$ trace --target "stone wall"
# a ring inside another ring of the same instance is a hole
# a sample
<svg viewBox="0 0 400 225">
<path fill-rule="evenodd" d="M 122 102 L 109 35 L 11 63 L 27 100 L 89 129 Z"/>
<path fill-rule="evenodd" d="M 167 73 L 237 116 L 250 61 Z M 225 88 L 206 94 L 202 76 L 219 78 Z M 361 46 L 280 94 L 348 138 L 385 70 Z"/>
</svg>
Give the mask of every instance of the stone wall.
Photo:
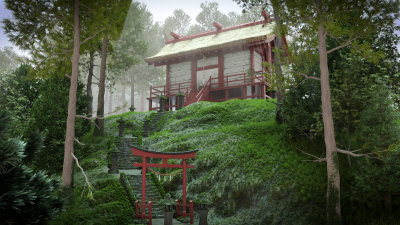
<svg viewBox="0 0 400 225">
<path fill-rule="evenodd" d="M 175 64 L 171 64 L 170 67 L 170 82 L 171 84 L 185 82 L 190 82 L 191 80 L 191 61 L 185 61 L 187 62 L 183 62 Z"/>
<path fill-rule="evenodd" d="M 236 74 L 241 73 L 246 73 L 249 71 L 250 67 L 250 51 L 248 50 L 243 50 L 245 51 L 241 51 L 233 53 L 225 54 L 224 57 L 224 75 Z"/>
</svg>

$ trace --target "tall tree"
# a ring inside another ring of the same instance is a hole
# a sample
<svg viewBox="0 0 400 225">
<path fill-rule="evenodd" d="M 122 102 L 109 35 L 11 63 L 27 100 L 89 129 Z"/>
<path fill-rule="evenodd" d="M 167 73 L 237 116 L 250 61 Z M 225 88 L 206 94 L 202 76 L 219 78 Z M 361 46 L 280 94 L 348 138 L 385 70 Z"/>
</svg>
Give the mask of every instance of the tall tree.
<svg viewBox="0 0 400 225">
<path fill-rule="evenodd" d="M 320 81 L 321 91 L 322 116 L 324 128 L 324 136 L 326 157 L 320 160 L 326 161 L 327 167 L 327 206 L 326 210 L 327 214 L 327 224 L 341 224 L 340 183 L 338 152 L 351 155 L 355 154 L 351 152 L 337 149 L 332 112 L 330 82 L 329 75 L 328 54 L 340 49 L 348 47 L 352 45 L 370 55 L 369 59 L 373 60 L 378 54 L 372 54 L 369 43 L 363 43 L 357 42 L 358 39 L 370 33 L 384 23 L 392 22 L 398 12 L 399 6 L 398 1 L 391 2 L 373 1 L 330 1 L 318 0 L 311 3 L 307 1 L 281 1 L 286 8 L 286 14 L 285 18 L 297 32 L 303 36 L 306 44 L 305 46 L 318 46 L 319 69 L 320 73 L 318 78 L 304 74 L 305 78 L 312 78 Z M 333 38 L 336 42 L 331 46 L 327 46 L 327 38 Z M 246 6 L 248 1 L 243 1 Z M 316 50 L 311 48 L 311 52 Z"/>
<path fill-rule="evenodd" d="M 13 12 L 13 19 L 7 19 L 3 21 L 5 30 L 11 41 L 23 49 L 29 50 L 32 55 L 32 60 L 39 74 L 43 76 L 49 76 L 50 72 L 54 72 L 66 74 L 70 79 L 70 84 L 68 108 L 68 114 L 66 126 L 66 133 L 64 145 L 64 158 L 62 178 L 63 189 L 67 192 L 72 188 L 73 159 L 72 155 L 74 151 L 75 133 L 76 103 L 76 95 L 78 83 L 80 48 L 82 44 L 94 37 L 101 31 L 100 29 L 88 36 L 82 42 L 80 35 L 80 16 L 90 18 L 95 18 L 95 11 L 86 9 L 85 14 L 80 14 L 80 1 L 68 2 L 57 0 L 48 1 L 42 0 L 39 1 L 6 1 L 6 7 Z"/>
<path fill-rule="evenodd" d="M 115 40 L 119 38 L 130 7 L 131 1 L 127 0 L 120 0 L 118 1 L 98 1 L 97 13 L 103 18 L 99 20 L 104 30 L 101 35 L 102 36 L 101 59 L 100 71 L 99 86 L 98 98 L 97 107 L 97 117 L 95 121 L 97 126 L 96 126 L 94 134 L 98 136 L 104 136 L 104 105 L 105 85 L 106 77 L 107 55 L 108 46 L 110 41 Z"/>
</svg>

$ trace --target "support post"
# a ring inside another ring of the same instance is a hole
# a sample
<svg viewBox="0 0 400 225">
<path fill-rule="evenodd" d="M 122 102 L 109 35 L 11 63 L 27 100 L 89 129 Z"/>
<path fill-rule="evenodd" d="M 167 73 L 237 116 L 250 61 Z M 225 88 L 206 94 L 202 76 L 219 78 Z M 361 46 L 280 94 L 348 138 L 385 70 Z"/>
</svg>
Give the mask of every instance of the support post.
<svg viewBox="0 0 400 225">
<path fill-rule="evenodd" d="M 186 211 L 186 205 L 185 207 L 186 203 L 186 161 L 187 160 L 183 159 L 183 196 L 182 198 L 184 207 L 183 208 L 183 213 L 187 212 Z"/>
<path fill-rule="evenodd" d="M 140 218 L 139 217 L 139 213 L 140 209 L 139 202 L 137 199 L 135 202 L 135 209 L 136 219 Z"/>
<path fill-rule="evenodd" d="M 142 211 L 142 218 L 145 218 L 145 214 L 146 212 L 145 208 L 146 202 L 145 200 L 146 196 L 146 169 L 147 171 L 146 160 L 147 160 L 146 157 L 142 157 L 142 207 L 141 205 Z"/>
<path fill-rule="evenodd" d="M 149 218 L 148 216 L 149 221 L 149 225 L 152 225 L 152 201 L 149 201 Z"/>
<path fill-rule="evenodd" d="M 190 207 L 190 224 L 193 224 L 193 220 L 194 212 L 193 214 L 194 206 L 192 199 L 189 203 Z"/>
<path fill-rule="evenodd" d="M 224 56 L 222 52 L 219 52 L 218 55 L 218 87 L 221 88 L 224 86 Z"/>
</svg>

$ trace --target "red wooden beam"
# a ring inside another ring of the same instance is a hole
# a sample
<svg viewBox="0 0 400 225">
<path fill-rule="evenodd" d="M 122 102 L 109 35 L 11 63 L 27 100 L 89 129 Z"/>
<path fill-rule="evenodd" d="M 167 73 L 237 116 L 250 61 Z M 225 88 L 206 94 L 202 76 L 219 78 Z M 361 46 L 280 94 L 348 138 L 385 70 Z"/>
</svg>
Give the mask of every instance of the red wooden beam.
<svg viewBox="0 0 400 225">
<path fill-rule="evenodd" d="M 136 156 L 145 157 L 157 158 L 168 159 L 185 159 L 194 158 L 196 155 L 197 151 L 191 151 L 178 153 L 168 153 L 158 152 L 140 149 L 135 147 L 133 147 L 132 150 L 132 154 Z M 150 167 L 151 164 L 146 164 Z"/>
<path fill-rule="evenodd" d="M 217 65 L 211 65 L 203 67 L 197 67 L 196 70 L 199 71 L 211 69 L 218 68 L 219 67 L 218 63 Z"/>
<path fill-rule="evenodd" d="M 183 165 L 177 164 L 160 164 L 146 163 L 146 166 L 148 167 L 152 167 L 169 168 L 183 168 Z M 145 165 L 142 163 L 134 163 L 133 166 L 136 167 L 141 167 Z M 187 165 L 186 168 L 194 168 L 194 166 L 192 165 Z"/>
</svg>

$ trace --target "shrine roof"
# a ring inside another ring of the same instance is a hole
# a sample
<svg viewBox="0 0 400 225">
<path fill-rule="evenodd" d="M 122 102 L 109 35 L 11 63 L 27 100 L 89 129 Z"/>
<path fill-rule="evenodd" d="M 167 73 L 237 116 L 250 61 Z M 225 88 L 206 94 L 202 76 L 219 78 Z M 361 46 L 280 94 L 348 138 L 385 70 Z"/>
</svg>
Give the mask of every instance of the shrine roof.
<svg viewBox="0 0 400 225">
<path fill-rule="evenodd" d="M 249 23 L 236 26 L 223 28 L 220 30 L 207 31 L 207 32 L 180 37 L 177 39 L 169 39 L 164 47 L 156 55 L 146 58 L 145 61 L 150 64 L 163 60 L 181 56 L 223 48 L 233 46 L 240 44 L 245 44 L 257 41 L 269 39 L 275 36 L 274 33 L 274 28 L 275 22 L 264 23 L 266 21 L 256 21 L 258 22 Z"/>
</svg>

